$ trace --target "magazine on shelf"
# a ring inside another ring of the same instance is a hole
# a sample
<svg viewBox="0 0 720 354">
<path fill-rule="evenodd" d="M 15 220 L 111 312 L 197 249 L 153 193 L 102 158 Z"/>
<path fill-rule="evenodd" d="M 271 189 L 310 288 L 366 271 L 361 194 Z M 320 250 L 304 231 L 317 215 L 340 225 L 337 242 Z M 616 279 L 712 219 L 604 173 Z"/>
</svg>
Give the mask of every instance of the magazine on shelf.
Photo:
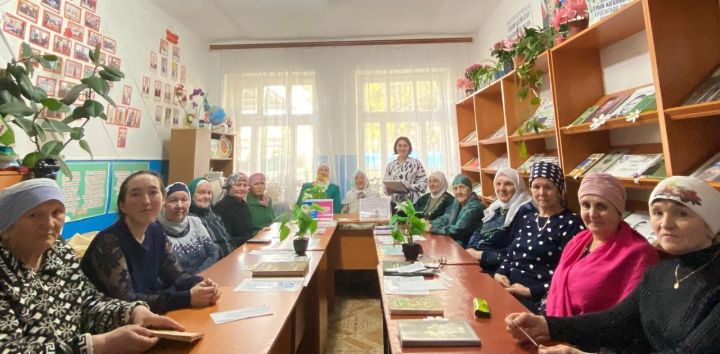
<svg viewBox="0 0 720 354">
<path fill-rule="evenodd" d="M 544 130 L 550 129 L 555 126 L 554 111 L 554 107 L 552 99 L 543 99 L 538 108 L 531 117 L 531 119 L 535 119 L 542 124 L 546 126 Z"/>
<path fill-rule="evenodd" d="M 417 320 L 400 320 L 394 321 L 398 327 L 399 337 L 402 347 L 416 347 L 420 346 L 425 347 L 468 346 L 480 346 L 480 340 L 474 330 L 468 322 L 464 320 L 432 319 L 421 319 Z"/>
<path fill-rule="evenodd" d="M 481 196 L 482 194 L 482 192 L 481 183 L 477 182 L 474 182 L 472 186 L 472 191 L 476 193 L 476 195 Z"/>
<path fill-rule="evenodd" d="M 610 114 L 630 96 L 630 93 L 623 93 L 607 96 L 601 104 L 597 104 L 599 108 L 592 113 L 593 114 L 588 115 L 586 119 L 576 124 L 590 123 L 594 119 L 604 115 L 606 116 Z"/>
<path fill-rule="evenodd" d="M 611 113 L 607 115 L 610 118 L 620 117 L 624 117 L 635 109 L 642 100 L 647 97 L 655 94 L 655 85 L 649 85 L 644 87 L 639 88 L 632 93 L 622 104 L 618 105 L 616 109 Z"/>
<path fill-rule="evenodd" d="M 506 133 L 505 127 L 504 125 L 501 127 L 487 138 L 487 139 L 491 139 L 505 137 Z"/>
<path fill-rule="evenodd" d="M 630 112 L 636 111 L 643 112 L 653 110 L 657 109 L 656 108 L 656 96 L 657 95 L 653 94 L 647 96 L 640 101 Z"/>
<path fill-rule="evenodd" d="M 536 162 L 545 162 L 554 164 L 559 166 L 559 159 L 557 156 L 551 155 L 544 155 Z"/>
<path fill-rule="evenodd" d="M 569 173 L 569 176 L 575 178 L 582 176 L 591 168 L 601 160 L 605 155 L 604 153 L 593 153 L 584 160 L 574 169 Z"/>
<path fill-rule="evenodd" d="M 587 173 L 596 172 L 605 172 L 616 163 L 618 159 L 629 152 L 629 149 L 616 149 L 607 154 L 598 162 L 587 171 Z"/>
<path fill-rule="evenodd" d="M 605 172 L 617 177 L 633 178 L 638 176 L 645 175 L 647 171 L 658 164 L 663 157 L 659 152 L 658 154 L 630 154 L 624 155 L 610 168 Z"/>
<path fill-rule="evenodd" d="M 645 175 L 650 178 L 662 179 L 667 178 L 666 167 L 664 157 L 655 165 L 657 166 L 652 167 L 645 172 Z"/>
<path fill-rule="evenodd" d="M 521 165 L 521 166 L 517 168 L 517 172 L 522 173 L 529 173 L 529 171 L 532 165 L 541 160 L 545 155 L 543 154 L 535 154 L 531 156 Z"/>
<path fill-rule="evenodd" d="M 720 182 L 720 151 L 709 160 L 693 172 L 691 176 L 709 182 Z"/>
<path fill-rule="evenodd" d="M 480 163 L 478 159 L 476 158 L 472 158 L 471 160 L 466 163 L 465 163 L 464 167 L 471 168 L 478 168 L 480 167 Z"/>
<path fill-rule="evenodd" d="M 501 156 L 491 163 L 488 167 L 488 168 L 492 169 L 497 170 L 504 167 L 509 167 L 509 161 L 507 153 Z"/>
<path fill-rule="evenodd" d="M 595 111 L 599 108 L 597 105 L 593 105 L 585 110 L 581 115 L 572 122 L 569 126 L 574 126 L 582 124 L 592 115 L 593 115 Z"/>
<path fill-rule="evenodd" d="M 720 67 L 718 67 L 712 74 L 701 81 L 683 103 L 683 105 L 689 105 L 712 101 L 720 99 Z"/>
<path fill-rule="evenodd" d="M 477 141 L 477 132 L 473 130 L 473 131 L 468 134 L 462 141 L 462 143 L 472 143 Z"/>
<path fill-rule="evenodd" d="M 657 239 L 656 235 L 651 226 L 650 221 L 650 214 L 646 211 L 635 211 L 625 217 L 624 221 L 629 224 L 629 226 L 635 230 L 647 239 L 649 243 L 653 245 L 657 245 Z"/>
</svg>

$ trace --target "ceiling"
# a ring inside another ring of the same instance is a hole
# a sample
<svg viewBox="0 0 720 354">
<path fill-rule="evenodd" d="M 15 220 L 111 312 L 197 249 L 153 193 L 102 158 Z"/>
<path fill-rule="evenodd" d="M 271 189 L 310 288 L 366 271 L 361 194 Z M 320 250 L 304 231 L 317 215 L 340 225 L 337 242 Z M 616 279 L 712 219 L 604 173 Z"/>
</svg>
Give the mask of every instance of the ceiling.
<svg viewBox="0 0 720 354">
<path fill-rule="evenodd" d="M 199 0 L 150 0 L 158 7 L 176 19 L 208 44 L 286 41 L 305 41 L 359 39 L 436 37 L 441 36 L 472 36 L 478 31 L 483 21 L 499 4 L 501 0 Z"/>
</svg>

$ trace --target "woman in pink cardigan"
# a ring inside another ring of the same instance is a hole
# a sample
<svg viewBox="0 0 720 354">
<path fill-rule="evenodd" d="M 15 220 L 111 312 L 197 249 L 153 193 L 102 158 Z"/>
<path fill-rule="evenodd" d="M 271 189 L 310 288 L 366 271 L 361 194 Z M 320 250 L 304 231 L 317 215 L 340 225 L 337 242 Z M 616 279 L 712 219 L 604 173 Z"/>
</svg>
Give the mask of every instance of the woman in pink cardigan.
<svg viewBox="0 0 720 354">
<path fill-rule="evenodd" d="M 581 209 L 581 216 L 587 228 L 576 235 L 566 246 L 553 276 L 547 299 L 546 315 L 558 317 L 573 316 L 607 309 L 618 303 L 628 295 L 642 279 L 646 269 L 658 262 L 658 254 L 645 238 L 634 230 L 622 220 L 626 199 L 625 189 L 614 176 L 604 173 L 592 173 L 583 178 L 578 193 Z"/>
</svg>

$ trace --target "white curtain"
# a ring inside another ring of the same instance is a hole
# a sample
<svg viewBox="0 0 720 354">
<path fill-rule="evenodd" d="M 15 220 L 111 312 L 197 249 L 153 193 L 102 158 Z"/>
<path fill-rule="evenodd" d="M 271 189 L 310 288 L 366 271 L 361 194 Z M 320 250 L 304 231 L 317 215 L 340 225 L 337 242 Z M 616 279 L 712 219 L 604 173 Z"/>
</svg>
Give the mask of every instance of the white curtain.
<svg viewBox="0 0 720 354">
<path fill-rule="evenodd" d="M 419 45 L 239 50 L 221 52 L 221 69 L 224 74 L 223 105 L 230 116 L 234 118 L 238 133 L 238 169 L 246 173 L 263 172 L 268 178 L 268 191 L 276 204 L 294 204 L 302 183 L 314 180 L 315 170 L 320 162 L 327 161 L 331 167 L 331 181 L 339 185 L 343 195 L 351 186 L 353 173 L 359 169 L 365 171 L 378 190 L 387 161 L 394 159 L 392 145 L 397 136 L 408 136 L 413 144 L 413 156 L 421 159 L 427 171 L 443 170 L 450 178 L 459 171 L 456 123 L 454 106 L 457 96 L 454 84 L 468 63 L 471 46 L 466 44 Z"/>
</svg>

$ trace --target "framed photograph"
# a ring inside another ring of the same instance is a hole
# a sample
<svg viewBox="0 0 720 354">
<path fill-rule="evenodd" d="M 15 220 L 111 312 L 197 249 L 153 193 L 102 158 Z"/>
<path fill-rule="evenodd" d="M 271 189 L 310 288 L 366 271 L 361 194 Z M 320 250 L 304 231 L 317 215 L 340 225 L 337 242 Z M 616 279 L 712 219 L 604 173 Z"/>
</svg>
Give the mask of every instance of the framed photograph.
<svg viewBox="0 0 720 354">
<path fill-rule="evenodd" d="M 60 80 L 58 86 L 58 91 L 57 95 L 58 99 L 61 99 L 65 97 L 76 84 L 76 83 L 71 82 L 63 80 Z"/>
<path fill-rule="evenodd" d="M 64 17 L 68 19 L 77 23 L 81 23 L 81 15 L 82 11 L 81 8 L 67 1 L 65 3 L 65 8 Z"/>
<path fill-rule="evenodd" d="M 116 42 L 115 40 L 110 38 L 111 37 L 104 36 L 102 40 L 102 49 L 113 54 L 117 53 L 116 52 Z"/>
<path fill-rule="evenodd" d="M 170 127 L 171 126 L 172 112 L 171 108 L 167 108 L 166 106 L 165 110 L 164 125 L 168 127 Z"/>
<path fill-rule="evenodd" d="M 17 13 L 18 15 L 27 19 L 32 20 L 33 23 L 37 23 L 40 7 L 32 2 L 28 0 L 18 0 Z"/>
<path fill-rule="evenodd" d="M 3 25 L 3 31 L 24 40 L 25 30 L 26 26 L 26 22 L 10 15 L 6 13 Z"/>
<path fill-rule="evenodd" d="M 84 65 L 83 78 L 85 78 L 93 75 L 94 69 L 94 65 Z"/>
<path fill-rule="evenodd" d="M 85 102 L 86 98 L 87 98 L 85 94 L 81 94 L 78 98 L 76 102 L 76 105 L 81 105 Z M 91 92 L 90 95 L 90 99 L 94 100 L 96 99 L 96 95 L 95 92 Z"/>
<path fill-rule="evenodd" d="M 180 76 L 180 82 L 184 84 L 186 82 L 187 72 L 187 68 L 185 65 L 181 65 Z"/>
<path fill-rule="evenodd" d="M 55 11 L 59 13 L 61 9 L 61 0 L 41 0 L 42 5 Z"/>
<path fill-rule="evenodd" d="M 168 49 L 169 45 L 167 41 L 162 39 L 160 40 L 159 51 L 159 55 L 167 57 L 168 55 Z"/>
<path fill-rule="evenodd" d="M 43 70 L 57 74 L 58 74 L 62 75 L 63 63 L 63 58 L 59 56 L 57 56 L 57 60 L 53 62 L 50 62 L 50 68 L 43 68 Z"/>
<path fill-rule="evenodd" d="M 31 25 L 30 28 L 28 40 L 31 43 L 46 49 L 49 49 L 50 41 L 50 33 L 35 26 L 36 25 Z"/>
<path fill-rule="evenodd" d="M 55 96 L 55 92 L 57 80 L 53 78 L 50 78 L 42 76 L 37 76 L 36 85 L 44 91 L 48 97 L 53 97 Z"/>
<path fill-rule="evenodd" d="M 109 124 L 116 124 L 117 120 L 117 107 L 113 105 L 107 105 L 107 110 L 106 114 L 107 118 L 106 122 Z"/>
<path fill-rule="evenodd" d="M 171 77 L 173 81 L 177 81 L 178 80 L 179 72 L 179 65 L 177 62 L 173 61 L 171 65 Z"/>
<path fill-rule="evenodd" d="M 42 26 L 51 30 L 58 33 L 62 33 L 62 28 L 63 18 L 57 14 L 47 10 L 48 9 L 44 9 L 43 12 L 42 22 Z"/>
<path fill-rule="evenodd" d="M 97 0 L 81 0 L 81 6 L 86 9 L 95 12 L 96 10 L 97 4 Z"/>
<path fill-rule="evenodd" d="M 176 109 L 173 109 L 172 115 L 172 124 L 174 127 L 178 127 L 180 125 L 179 122 L 179 111 L 176 107 Z"/>
<path fill-rule="evenodd" d="M 127 137 L 127 131 L 128 133 L 127 127 L 121 126 L 118 130 L 117 148 L 124 148 L 126 147 Z"/>
<path fill-rule="evenodd" d="M 91 48 L 80 43 L 75 43 L 73 55 L 74 58 L 85 62 L 90 62 L 89 52 Z"/>
<path fill-rule="evenodd" d="M 110 55 L 108 55 L 108 65 L 115 68 L 119 70 L 121 67 L 121 59 L 117 57 Z"/>
<path fill-rule="evenodd" d="M 166 83 L 164 89 L 164 103 L 169 104 L 173 103 L 172 102 L 172 89 L 170 84 L 168 83 Z"/>
<path fill-rule="evenodd" d="M 22 45 L 20 48 L 19 46 L 18 56 L 18 60 L 22 60 L 26 58 L 23 52 Z M 41 53 L 39 49 L 33 48 L 31 46 L 31 53 L 34 55 L 40 55 Z"/>
<path fill-rule="evenodd" d="M 157 72 L 157 54 L 154 52 L 150 52 L 149 66 L 151 71 Z"/>
<path fill-rule="evenodd" d="M 107 62 L 107 54 L 103 52 L 101 52 L 99 58 L 99 63 L 102 64 L 106 64 Z"/>
<path fill-rule="evenodd" d="M 168 76 L 168 59 L 164 57 L 161 57 L 161 63 L 160 72 L 161 76 L 166 77 Z"/>
<path fill-rule="evenodd" d="M 136 118 L 134 109 L 130 107 L 127 108 L 127 113 L 126 126 L 130 127 L 134 127 L 135 123 L 135 118 Z"/>
<path fill-rule="evenodd" d="M 150 83 L 151 81 L 149 77 L 143 76 L 142 81 L 142 96 L 147 97 L 151 96 L 150 95 Z"/>
<path fill-rule="evenodd" d="M 67 20 L 65 32 L 63 33 L 65 37 L 68 37 L 75 40 L 79 42 L 83 42 L 84 34 L 84 27 L 76 23 Z"/>
<path fill-rule="evenodd" d="M 103 45 L 103 35 L 99 33 L 92 30 L 88 30 L 87 43 L 90 47 L 94 49 L 94 48 L 99 45 L 102 49 Z"/>
<path fill-rule="evenodd" d="M 157 105 L 155 111 L 155 123 L 160 124 L 162 123 L 163 109 L 164 108 L 160 105 Z"/>
<path fill-rule="evenodd" d="M 123 106 L 118 106 L 117 109 L 117 115 L 116 124 L 121 126 L 125 126 L 126 125 L 127 113 L 127 108 Z"/>
<path fill-rule="evenodd" d="M 86 11 L 85 14 L 85 20 L 84 22 L 85 26 L 98 32 L 100 32 L 100 24 L 101 18 L 98 16 L 90 12 Z"/>
<path fill-rule="evenodd" d="M 80 80 L 82 78 L 83 70 L 83 65 L 80 63 L 76 61 L 70 59 L 66 59 L 65 62 L 65 76 L 76 79 Z"/>
<path fill-rule="evenodd" d="M 60 54 L 70 57 L 72 50 L 72 44 L 71 40 L 64 37 L 58 34 L 54 35 L 53 46 L 53 51 Z"/>
<path fill-rule="evenodd" d="M 130 105 L 132 94 L 132 87 L 128 85 L 124 85 L 123 89 L 122 98 L 122 104 L 126 105 Z"/>
<path fill-rule="evenodd" d="M 180 59 L 180 48 L 176 45 L 173 46 L 172 57 L 173 59 L 179 61 Z"/>
</svg>

